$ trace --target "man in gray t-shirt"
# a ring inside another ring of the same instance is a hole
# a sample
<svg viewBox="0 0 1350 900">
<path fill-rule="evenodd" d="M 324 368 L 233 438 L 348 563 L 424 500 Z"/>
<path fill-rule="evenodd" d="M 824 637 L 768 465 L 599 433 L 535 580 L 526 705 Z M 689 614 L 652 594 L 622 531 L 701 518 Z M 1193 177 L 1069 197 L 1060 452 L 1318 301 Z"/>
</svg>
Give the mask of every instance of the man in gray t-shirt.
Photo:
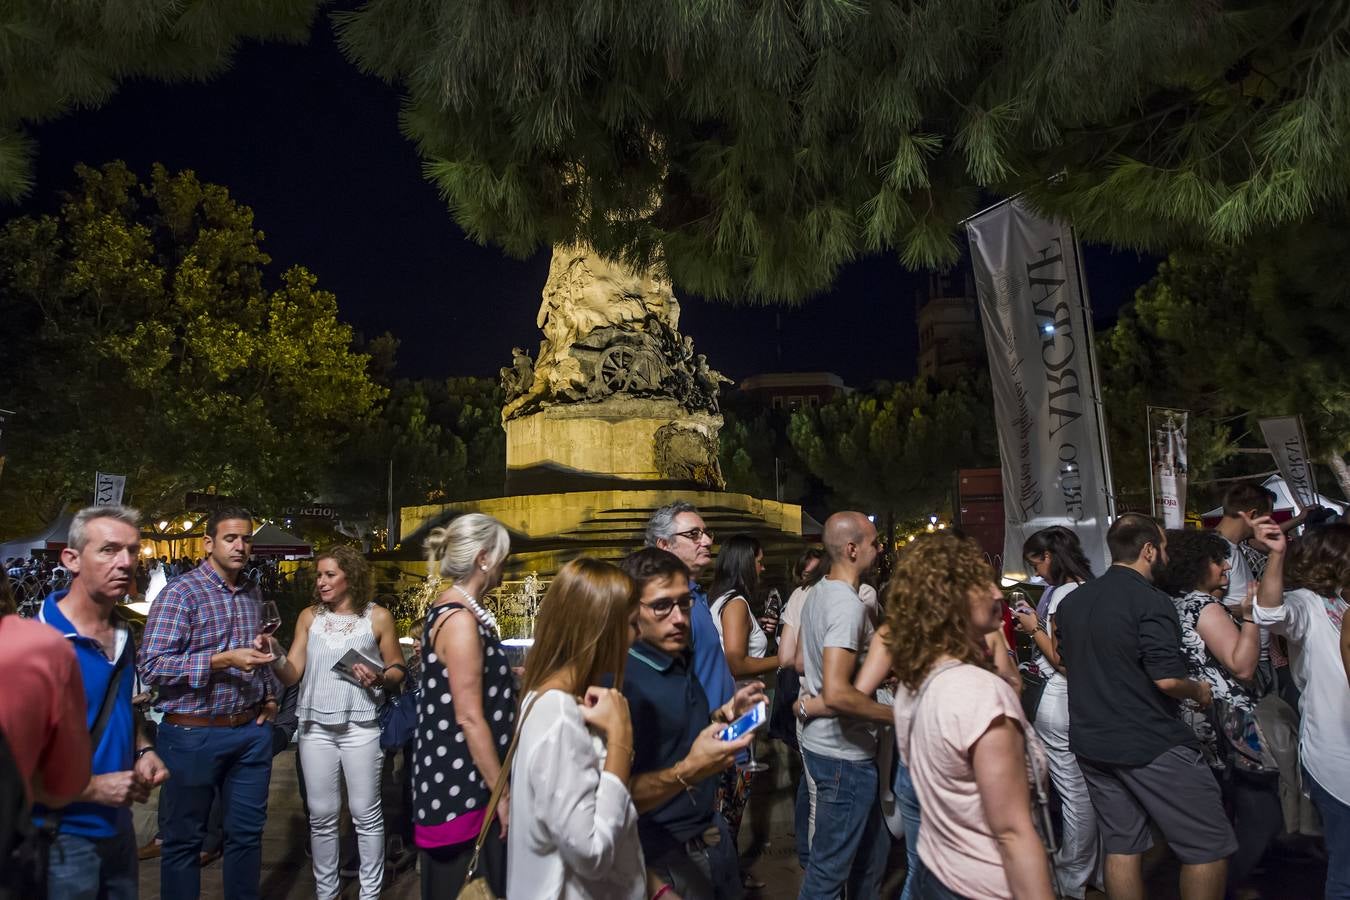
<svg viewBox="0 0 1350 900">
<path fill-rule="evenodd" d="M 855 671 L 862 663 L 874 631 L 859 595 L 850 584 L 826 576 L 812 588 L 803 607 L 800 629 L 805 668 L 804 693 L 814 696 L 822 694 L 824 649 L 828 647 L 845 649 L 856 655 Z M 803 727 L 800 742 L 802 747 L 824 756 L 858 761 L 875 759 L 876 739 L 874 728 L 866 720 L 838 716 L 808 720 Z"/>
<path fill-rule="evenodd" d="M 801 613 L 800 638 L 805 677 L 803 695 L 818 695 L 832 715 L 807 721 L 801 730 L 800 743 L 810 793 L 813 822 L 823 826 L 811 829 L 809 857 L 800 893 L 801 898 L 839 897 L 877 897 L 890 842 L 880 811 L 875 736 L 870 722 L 890 722 L 891 709 L 860 693 L 852 683 L 873 631 L 858 593 L 861 576 L 874 564 L 879 548 L 875 526 L 859 512 L 840 512 L 826 520 L 823 541 L 830 558 L 830 573 L 810 591 Z"/>
</svg>

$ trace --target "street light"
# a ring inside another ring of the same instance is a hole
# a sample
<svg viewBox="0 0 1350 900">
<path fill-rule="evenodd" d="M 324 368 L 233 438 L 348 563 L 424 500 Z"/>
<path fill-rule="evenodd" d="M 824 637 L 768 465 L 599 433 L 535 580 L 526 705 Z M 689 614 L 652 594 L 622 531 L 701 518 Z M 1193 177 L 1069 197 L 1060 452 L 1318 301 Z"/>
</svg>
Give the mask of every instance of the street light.
<svg viewBox="0 0 1350 900">
<path fill-rule="evenodd" d="M 159 529 L 162 533 L 168 529 L 169 525 L 168 521 L 162 519 L 158 524 Z"/>
<path fill-rule="evenodd" d="M 189 519 L 185 519 L 183 523 L 183 527 L 184 531 L 190 531 L 193 526 L 193 522 Z"/>
</svg>

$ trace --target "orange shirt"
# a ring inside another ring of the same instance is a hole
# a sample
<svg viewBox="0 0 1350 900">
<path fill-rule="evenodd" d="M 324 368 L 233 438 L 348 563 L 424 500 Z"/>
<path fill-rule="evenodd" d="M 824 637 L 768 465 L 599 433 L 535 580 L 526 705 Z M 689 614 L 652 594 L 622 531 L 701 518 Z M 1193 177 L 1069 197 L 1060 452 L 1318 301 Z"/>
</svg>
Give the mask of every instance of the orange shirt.
<svg viewBox="0 0 1350 900">
<path fill-rule="evenodd" d="M 0 727 L 32 797 L 34 784 L 40 785 L 47 800 L 64 801 L 76 796 L 89 783 L 91 755 L 84 687 L 74 652 L 66 639 L 50 626 L 13 615 L 0 616 Z"/>
</svg>

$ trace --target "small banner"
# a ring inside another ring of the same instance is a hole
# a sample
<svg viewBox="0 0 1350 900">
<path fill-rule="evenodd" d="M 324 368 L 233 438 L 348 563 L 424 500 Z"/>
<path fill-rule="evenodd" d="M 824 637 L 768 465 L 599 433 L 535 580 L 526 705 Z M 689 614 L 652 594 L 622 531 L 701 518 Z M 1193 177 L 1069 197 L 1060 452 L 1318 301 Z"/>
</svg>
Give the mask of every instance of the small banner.
<svg viewBox="0 0 1350 900">
<path fill-rule="evenodd" d="M 1105 537 L 1114 510 L 1093 347 L 1092 319 L 1083 290 L 1078 245 L 1070 225 L 1040 218 L 1015 199 L 998 205 L 966 221 L 989 360 L 1001 462 L 1006 523 L 1003 564 L 1005 577 L 1023 581 L 1028 575 L 1021 551 L 1026 539 L 1036 531 L 1056 524 L 1075 530 L 1095 573 L 1102 574 L 1109 562 Z"/>
<path fill-rule="evenodd" d="M 1150 438 L 1150 467 L 1152 475 L 1154 515 L 1162 520 L 1167 529 L 1180 529 L 1184 527 L 1187 486 L 1187 433 L 1188 411 L 1150 406 L 1147 410 L 1147 425 Z"/>
<path fill-rule="evenodd" d="M 118 505 L 122 503 L 126 479 L 125 475 L 116 475 L 98 472 L 96 476 L 94 495 L 94 505 L 99 506 Z"/>
<path fill-rule="evenodd" d="M 1274 457 L 1278 469 L 1299 512 L 1318 504 L 1318 494 L 1301 416 L 1285 416 L 1259 419 L 1259 424 L 1270 451 Z"/>
</svg>

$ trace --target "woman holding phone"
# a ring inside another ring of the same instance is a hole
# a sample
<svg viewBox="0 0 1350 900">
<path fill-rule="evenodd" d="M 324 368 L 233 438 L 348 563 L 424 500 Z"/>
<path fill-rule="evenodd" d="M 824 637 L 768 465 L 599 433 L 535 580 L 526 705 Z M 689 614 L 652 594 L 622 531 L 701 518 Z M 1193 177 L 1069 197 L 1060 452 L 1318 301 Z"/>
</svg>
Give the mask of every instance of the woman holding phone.
<svg viewBox="0 0 1350 900">
<path fill-rule="evenodd" d="M 338 823 L 344 780 L 360 853 L 360 900 L 377 900 L 383 885 L 385 851 L 380 786 L 383 758 L 377 717 L 385 688 L 400 684 L 405 672 L 395 623 L 389 611 L 369 601 L 373 593 L 369 565 L 357 550 L 341 545 L 323 552 L 316 560 L 315 602 L 300 613 L 289 654 L 284 654 L 273 638 L 260 636 L 258 643 L 271 642 L 276 677 L 286 686 L 300 684 L 296 710 L 299 723 L 299 758 L 309 811 L 312 856 L 317 898 L 331 900 L 340 894 Z M 339 674 L 334 667 L 352 650 L 365 660 Z"/>
</svg>

